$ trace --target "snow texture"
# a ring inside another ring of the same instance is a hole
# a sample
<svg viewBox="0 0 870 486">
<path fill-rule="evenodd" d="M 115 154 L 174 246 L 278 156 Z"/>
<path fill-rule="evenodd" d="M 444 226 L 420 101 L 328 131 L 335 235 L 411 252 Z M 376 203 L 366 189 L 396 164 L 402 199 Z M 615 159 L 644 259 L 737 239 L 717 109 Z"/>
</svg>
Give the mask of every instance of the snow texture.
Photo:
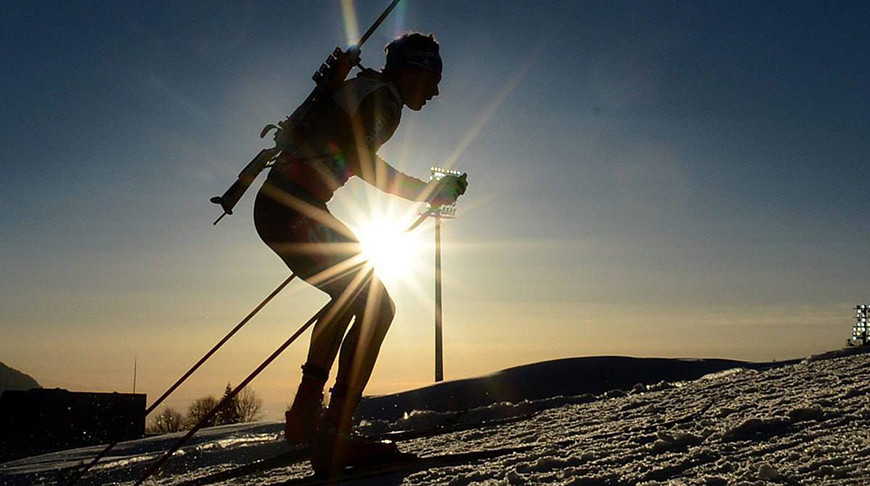
<svg viewBox="0 0 870 486">
<path fill-rule="evenodd" d="M 870 401 L 866 371 L 870 366 L 870 353 L 842 356 L 831 354 L 765 370 L 735 369 L 708 375 L 697 380 L 638 387 L 628 392 L 496 404 L 463 412 L 413 411 L 394 421 L 367 420 L 359 426 L 361 432 L 376 433 L 403 430 L 431 431 L 437 425 L 464 429 L 399 441 L 400 448 L 422 456 L 531 445 L 529 449 L 476 463 L 447 466 L 371 479 L 366 484 L 518 485 L 522 484 L 597 485 L 811 485 L 870 485 Z M 166 468 L 147 484 L 202 484 L 203 477 L 290 450 L 278 437 L 282 424 L 260 424 L 209 428 L 173 457 Z M 157 456 L 178 435 L 144 439 L 123 444 L 79 484 L 131 484 L 143 470 L 145 462 Z M 100 448 L 88 448 L 34 457 L 0 465 L 0 484 L 56 484 L 62 469 L 78 463 Z M 307 462 L 300 462 L 212 484 L 257 485 L 274 484 L 311 474 Z M 513 422 L 491 423 L 513 417 Z"/>
</svg>

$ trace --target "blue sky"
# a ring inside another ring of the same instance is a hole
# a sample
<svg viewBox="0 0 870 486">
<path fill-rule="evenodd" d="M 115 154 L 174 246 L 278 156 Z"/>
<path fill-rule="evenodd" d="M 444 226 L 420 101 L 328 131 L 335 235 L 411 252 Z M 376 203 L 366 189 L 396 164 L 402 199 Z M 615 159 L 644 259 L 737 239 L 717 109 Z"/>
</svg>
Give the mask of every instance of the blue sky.
<svg viewBox="0 0 870 486">
<path fill-rule="evenodd" d="M 470 2 L 406 0 L 363 49 L 363 64 L 380 67 L 384 43 L 405 29 L 435 33 L 441 43 L 445 69 L 440 96 L 418 113 L 405 110 L 402 126 L 380 154 L 411 175 L 426 177 L 429 166 L 450 162 L 468 173 L 471 185 L 455 220 L 445 224 L 445 360 L 448 380 L 527 362 L 575 355 L 610 354 L 781 359 L 839 347 L 849 335 L 851 306 L 868 298 L 867 164 L 870 142 L 868 4 L 860 2 Z M 154 397 L 288 274 L 253 231 L 250 194 L 217 228 L 210 225 L 219 212 L 210 202 L 265 143 L 257 137 L 260 128 L 289 114 L 313 86 L 309 77 L 334 46 L 348 43 L 341 2 L 22 2 L 0 5 L 0 156 L 3 166 L 0 302 L 0 360 L 34 375 L 43 385 L 86 390 L 128 390 L 134 354 L 140 358 L 140 387 Z M 391 289 L 400 310 L 369 389 L 380 394 L 431 381 L 431 248 L 424 245 L 405 286 Z M 177 407 L 206 392 L 220 393 L 226 381 L 237 381 L 323 303 L 322 295 L 297 283 L 178 397 Z M 297 378 L 305 346 L 296 346 L 257 383 L 276 416 Z M 344 220 L 385 207 L 410 208 L 356 181 L 338 193 L 330 207 Z M 387 2 L 356 1 L 359 30 L 365 30 Z M 425 226 L 419 240 L 431 244 L 431 225 Z"/>
</svg>

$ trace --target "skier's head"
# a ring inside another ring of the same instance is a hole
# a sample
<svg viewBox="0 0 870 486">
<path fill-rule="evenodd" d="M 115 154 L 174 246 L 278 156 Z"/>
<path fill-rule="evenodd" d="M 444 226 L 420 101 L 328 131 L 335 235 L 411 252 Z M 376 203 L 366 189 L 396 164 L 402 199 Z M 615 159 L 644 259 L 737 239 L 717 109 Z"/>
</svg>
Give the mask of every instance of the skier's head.
<svg viewBox="0 0 870 486">
<path fill-rule="evenodd" d="M 426 35 L 418 33 L 408 33 L 390 42 L 386 47 L 386 64 L 382 72 L 395 83 L 399 90 L 404 104 L 414 111 L 419 110 L 429 100 L 439 94 L 438 85 L 441 79 L 442 61 L 439 52 L 439 44 L 432 35 Z"/>
</svg>

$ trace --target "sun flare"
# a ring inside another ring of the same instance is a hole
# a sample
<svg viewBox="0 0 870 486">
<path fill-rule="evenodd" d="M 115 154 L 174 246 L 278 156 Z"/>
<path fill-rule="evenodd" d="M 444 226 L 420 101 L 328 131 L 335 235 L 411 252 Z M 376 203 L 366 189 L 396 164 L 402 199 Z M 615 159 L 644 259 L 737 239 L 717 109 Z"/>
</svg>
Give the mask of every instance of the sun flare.
<svg viewBox="0 0 870 486">
<path fill-rule="evenodd" d="M 419 233 L 406 233 L 407 225 L 404 219 L 374 214 L 364 221 L 360 221 L 355 225 L 354 232 L 361 242 L 363 256 L 374 268 L 377 275 L 390 287 L 413 280 L 416 270 L 420 268 L 422 255 L 426 246 L 421 239 Z"/>
</svg>

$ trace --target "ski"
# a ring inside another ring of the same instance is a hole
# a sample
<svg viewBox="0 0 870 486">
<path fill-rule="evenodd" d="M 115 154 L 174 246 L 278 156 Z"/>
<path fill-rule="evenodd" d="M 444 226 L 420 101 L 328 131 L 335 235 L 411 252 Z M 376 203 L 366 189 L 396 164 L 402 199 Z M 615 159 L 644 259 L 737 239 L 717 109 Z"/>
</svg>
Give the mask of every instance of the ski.
<svg viewBox="0 0 870 486">
<path fill-rule="evenodd" d="M 329 485 L 347 481 L 352 481 L 396 474 L 402 474 L 407 475 L 433 468 L 474 463 L 511 454 L 526 452 L 532 449 L 535 445 L 528 446 L 478 450 L 467 452 L 445 454 L 421 457 L 404 457 L 394 461 L 390 461 L 360 468 L 350 468 L 325 475 L 314 475 L 290 480 L 281 484 L 285 486 L 306 486 Z"/>
<path fill-rule="evenodd" d="M 539 414 L 542 410 L 535 410 L 530 412 L 511 417 L 471 423 L 460 423 L 452 422 L 445 424 L 437 425 L 431 428 L 420 430 L 403 430 L 387 432 L 378 436 L 378 440 L 390 440 L 394 442 L 399 442 L 421 438 L 432 437 L 443 434 L 487 427 L 499 426 L 524 421 L 532 418 Z"/>
<path fill-rule="evenodd" d="M 308 460 L 310 455 L 310 448 L 306 446 L 298 446 L 292 449 L 282 452 L 276 455 L 247 464 L 180 483 L 179 486 L 201 486 L 218 483 L 245 476 L 260 474 L 275 468 L 288 466 L 300 462 Z M 423 430 L 412 430 L 388 432 L 377 437 L 372 440 L 382 440 L 386 439 L 397 442 L 430 437 L 455 432 L 509 424 L 529 419 L 541 412 L 535 410 L 534 412 L 506 418 L 476 423 L 443 425 Z"/>
<path fill-rule="evenodd" d="M 285 467 L 300 462 L 308 460 L 310 456 L 310 448 L 307 446 L 298 446 L 270 457 L 222 471 L 187 481 L 178 484 L 178 486 L 201 486 L 223 482 L 246 476 L 262 473 L 280 467 Z"/>
</svg>

